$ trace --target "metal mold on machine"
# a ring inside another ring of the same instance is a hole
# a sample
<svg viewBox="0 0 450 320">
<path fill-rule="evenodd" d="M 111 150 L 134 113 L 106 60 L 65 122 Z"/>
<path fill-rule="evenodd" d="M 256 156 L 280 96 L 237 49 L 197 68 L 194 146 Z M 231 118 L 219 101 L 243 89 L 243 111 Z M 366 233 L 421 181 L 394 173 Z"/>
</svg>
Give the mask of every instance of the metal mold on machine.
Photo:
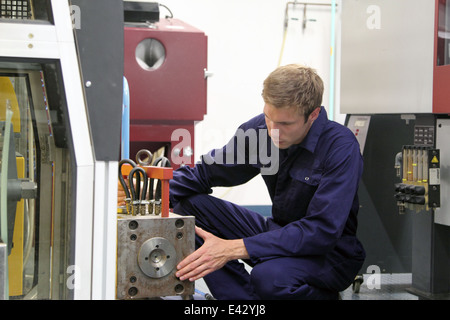
<svg viewBox="0 0 450 320">
<path fill-rule="evenodd" d="M 194 251 L 195 218 L 191 216 L 181 216 L 170 212 L 169 217 L 164 217 L 153 215 L 145 215 L 135 216 L 118 214 L 118 220 L 117 295 L 117 299 L 131 299 L 150 298 L 168 296 L 179 296 L 186 297 L 194 294 L 194 283 L 187 280 L 181 281 L 175 276 L 176 266 L 182 259 Z"/>
</svg>

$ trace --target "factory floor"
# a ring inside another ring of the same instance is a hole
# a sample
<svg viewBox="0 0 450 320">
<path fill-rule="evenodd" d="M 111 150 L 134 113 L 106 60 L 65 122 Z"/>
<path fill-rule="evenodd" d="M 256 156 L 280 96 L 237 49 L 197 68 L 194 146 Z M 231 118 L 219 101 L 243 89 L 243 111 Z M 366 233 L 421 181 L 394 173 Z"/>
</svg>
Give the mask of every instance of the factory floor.
<svg viewBox="0 0 450 320">
<path fill-rule="evenodd" d="M 372 275 L 363 275 L 363 280 L 358 293 L 355 293 L 352 286 L 340 293 L 342 300 L 418 300 L 418 297 L 407 292 L 407 289 L 411 287 L 412 275 L 408 273 L 406 274 L 380 274 L 378 279 L 374 279 Z M 209 292 L 208 288 L 202 279 L 196 282 L 196 294 L 193 299 L 205 299 L 205 294 Z M 380 280 L 379 283 L 376 281 Z"/>
<path fill-rule="evenodd" d="M 360 286 L 360 289 L 358 293 L 354 293 L 352 286 L 341 293 L 341 299 L 344 300 L 418 300 L 418 297 L 407 292 L 407 289 L 411 287 L 412 279 L 412 274 L 380 274 L 380 282 L 377 286 L 369 277 L 374 275 L 363 275 L 363 282 Z"/>
</svg>

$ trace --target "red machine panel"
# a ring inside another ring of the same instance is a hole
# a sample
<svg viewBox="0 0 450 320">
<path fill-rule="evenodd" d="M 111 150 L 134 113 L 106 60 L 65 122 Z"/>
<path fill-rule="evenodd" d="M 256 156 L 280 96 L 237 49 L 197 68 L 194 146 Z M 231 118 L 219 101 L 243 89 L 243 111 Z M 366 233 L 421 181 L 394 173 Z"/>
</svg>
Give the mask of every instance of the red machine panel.
<svg viewBox="0 0 450 320">
<path fill-rule="evenodd" d="M 433 78 L 433 113 L 450 114 L 450 92 L 449 88 L 450 80 L 450 40 L 448 36 L 450 33 L 450 23 L 448 22 L 450 18 L 450 1 L 444 0 L 436 0 L 435 15 L 435 54 Z"/>
<path fill-rule="evenodd" d="M 184 123 L 170 124 L 136 124 L 130 126 L 130 137 L 133 139 L 130 144 L 130 154 L 134 158 L 138 151 L 142 149 L 146 149 L 152 152 L 156 151 L 162 147 L 166 147 L 166 154 L 171 162 L 174 169 L 180 168 L 180 159 L 172 159 L 172 150 L 175 148 L 182 149 L 180 156 L 189 157 L 188 161 L 181 161 L 187 165 L 193 166 L 195 161 L 194 154 L 194 122 L 186 122 Z M 182 129 L 189 133 L 190 139 L 187 141 L 179 138 L 175 141 L 172 141 L 172 133 L 178 129 Z M 183 146 L 190 145 L 191 150 L 186 150 Z"/>
<path fill-rule="evenodd" d="M 185 164 L 192 165 L 194 160 L 194 123 L 203 119 L 207 109 L 207 81 L 205 75 L 205 71 L 207 67 L 207 37 L 203 32 L 177 19 L 164 19 L 151 26 L 136 27 L 126 26 L 124 30 L 124 73 L 129 85 L 130 99 L 130 156 L 134 157 L 140 149 L 144 148 L 153 152 L 162 147 L 166 147 L 166 153 L 175 169 L 180 166 L 171 157 L 172 149 L 178 145 L 178 141 L 171 141 L 172 132 L 177 129 L 187 130 L 190 134 L 192 145 L 187 148 L 191 161 Z"/>
<path fill-rule="evenodd" d="M 149 120 L 202 120 L 206 110 L 206 81 L 204 72 L 207 67 L 207 37 L 203 32 L 179 20 L 173 19 L 164 19 L 155 24 L 155 28 L 143 27 L 125 27 L 124 40 L 124 74 L 128 81 L 130 89 L 130 119 Z M 153 44 L 144 45 L 144 40 L 158 40 L 163 46 L 165 53 L 162 64 L 157 68 L 143 68 L 136 57 L 138 46 L 142 41 L 145 50 L 144 59 L 159 59 L 155 57 L 151 57 Z"/>
</svg>

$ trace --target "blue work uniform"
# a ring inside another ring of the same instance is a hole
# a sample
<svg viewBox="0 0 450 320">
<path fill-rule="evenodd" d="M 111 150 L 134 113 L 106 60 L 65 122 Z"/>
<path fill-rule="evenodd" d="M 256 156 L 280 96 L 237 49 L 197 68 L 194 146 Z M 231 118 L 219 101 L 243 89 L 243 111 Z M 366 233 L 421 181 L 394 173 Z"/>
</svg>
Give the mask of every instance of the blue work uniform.
<svg viewBox="0 0 450 320">
<path fill-rule="evenodd" d="M 362 158 L 357 140 L 349 129 L 327 118 L 326 110 L 322 107 L 320 113 L 303 141 L 286 149 L 277 149 L 267 134 L 264 114 L 259 115 L 238 127 L 243 132 L 257 131 L 257 143 L 248 135 L 245 139 L 245 162 L 239 156 L 237 133 L 223 149 L 214 150 L 206 155 L 193 167 L 186 166 L 174 171 L 174 176 L 170 183 L 170 198 L 175 213 L 196 216 L 196 225 L 224 239 L 243 239 L 250 258 L 246 262 L 253 267 L 250 274 L 240 261 L 230 261 L 223 268 L 208 275 L 204 278 L 212 294 L 219 299 L 336 299 L 339 292 L 350 286 L 365 260 L 365 252 L 356 235 L 359 204 L 357 192 L 363 168 Z M 275 173 L 262 175 L 272 202 L 272 216 L 267 218 L 238 205 L 209 195 L 215 186 L 235 186 L 246 182 L 262 172 L 269 164 L 266 156 L 263 160 L 261 147 L 266 144 L 268 153 L 279 152 Z M 197 246 L 201 246 L 202 240 L 197 236 Z M 251 155 L 259 152 L 256 159 Z"/>
</svg>

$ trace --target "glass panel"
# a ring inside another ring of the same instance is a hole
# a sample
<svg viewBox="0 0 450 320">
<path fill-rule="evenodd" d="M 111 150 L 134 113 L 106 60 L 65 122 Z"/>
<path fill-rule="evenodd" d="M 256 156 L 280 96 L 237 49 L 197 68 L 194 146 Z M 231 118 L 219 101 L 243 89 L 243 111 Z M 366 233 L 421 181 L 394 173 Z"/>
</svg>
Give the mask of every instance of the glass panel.
<svg viewBox="0 0 450 320">
<path fill-rule="evenodd" d="M 438 39 L 437 52 L 437 64 L 438 66 L 450 64 L 450 29 L 450 4 L 445 0 L 439 0 L 438 5 L 438 10 L 439 14 L 438 21 L 438 30 L 437 35 Z"/>
<path fill-rule="evenodd" d="M 74 161 L 73 152 L 70 151 L 67 127 L 65 122 L 66 106 L 59 65 L 55 63 L 13 63 L 0 60 L 0 125 L 4 133 L 7 109 L 12 112 L 11 144 L 9 150 L 12 157 L 7 170 L 8 175 L 7 194 L 8 203 L 7 224 L 10 231 L 8 244 L 8 281 L 9 299 L 63 299 L 70 298 L 71 292 L 66 284 L 68 275 L 67 271 L 73 256 L 71 238 L 72 233 L 71 226 L 72 214 L 71 203 L 72 165 Z M 0 141 L 3 154 L 7 143 Z"/>
<path fill-rule="evenodd" d="M 24 22 L 31 21 L 37 21 L 39 20 L 52 22 L 51 5 L 50 0 L 0 0 L 0 19 L 7 19 Z"/>
</svg>

